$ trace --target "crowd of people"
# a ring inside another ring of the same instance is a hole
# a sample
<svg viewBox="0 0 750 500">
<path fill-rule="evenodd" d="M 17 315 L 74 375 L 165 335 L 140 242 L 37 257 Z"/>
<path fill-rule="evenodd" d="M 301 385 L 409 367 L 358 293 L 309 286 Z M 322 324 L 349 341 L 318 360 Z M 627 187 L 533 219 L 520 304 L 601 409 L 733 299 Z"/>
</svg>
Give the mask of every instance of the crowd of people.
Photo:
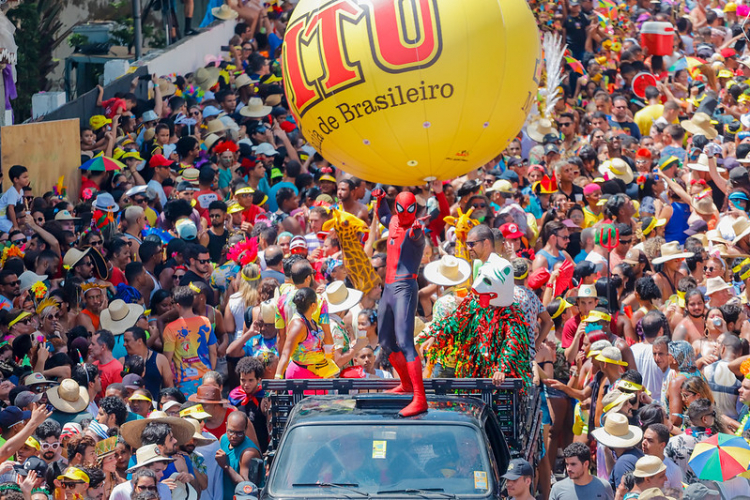
<svg viewBox="0 0 750 500">
<path fill-rule="evenodd" d="M 128 93 L 99 99 L 100 113 L 81 120 L 81 192 L 35 184 L 22 164 L 3 169 L 0 203 L 0 500 L 201 498 L 207 500 L 258 498 L 251 472 L 269 446 L 268 403 L 261 380 L 288 378 L 402 378 L 402 388 L 411 388 L 415 365 L 428 377 L 516 376 L 542 391 L 543 448 L 537 465 L 514 459 L 504 477 L 512 498 L 727 499 L 750 497 L 750 475 L 739 470 L 714 480 L 690 458 L 698 445 L 722 435 L 750 439 L 750 80 L 744 4 L 714 0 L 687 2 L 530 1 L 542 32 L 559 33 L 568 46 L 562 67 L 546 65 L 541 86 L 557 70 L 563 76 L 556 96 L 540 93 L 541 109 L 495 159 L 462 177 L 418 186 L 379 185 L 347 174 L 311 148 L 287 108 L 280 63 L 281 42 L 294 2 L 265 6 L 254 0 L 213 7 L 214 18 L 238 21 L 225 58 L 184 76 L 152 77 L 147 101 Z M 465 306 L 477 293 L 471 282 L 488 266 L 507 261 L 512 266 L 514 299 L 528 331 L 503 327 L 506 336 L 522 335 L 513 352 L 513 365 L 466 358 L 472 350 L 450 343 L 458 315 L 481 313 Z M 409 359 L 409 381 L 378 330 L 382 309 L 399 310 L 398 299 L 383 290 L 397 272 L 385 210 L 401 214 L 405 195 L 416 205 L 410 216 L 424 233 L 424 251 L 415 276 L 416 317 L 397 318 L 397 329 L 414 330 L 416 361 Z M 672 56 L 651 56 L 638 37 L 643 22 L 670 22 L 676 27 Z M 638 73 L 654 74 L 656 83 L 643 89 L 632 83 Z"/>
</svg>

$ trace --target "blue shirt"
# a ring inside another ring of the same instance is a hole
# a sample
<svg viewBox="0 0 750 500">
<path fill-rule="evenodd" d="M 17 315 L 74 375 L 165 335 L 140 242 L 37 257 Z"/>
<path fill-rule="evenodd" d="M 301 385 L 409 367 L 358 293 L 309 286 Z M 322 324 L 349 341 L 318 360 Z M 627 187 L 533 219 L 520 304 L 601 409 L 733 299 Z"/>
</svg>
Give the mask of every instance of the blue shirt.
<svg viewBox="0 0 750 500">
<path fill-rule="evenodd" d="M 250 338 L 243 347 L 243 350 L 246 356 L 255 356 L 264 351 L 270 351 L 277 355 L 278 355 L 277 346 L 277 336 L 270 339 L 266 339 L 260 334 Z"/>
<path fill-rule="evenodd" d="M 169 479 L 171 475 L 178 472 L 174 460 L 173 462 L 169 462 L 167 468 L 163 471 L 163 475 L 162 480 Z M 187 459 L 183 461 L 186 463 L 189 475 L 194 475 L 192 460 Z M 137 465 L 136 455 L 133 454 L 128 464 L 128 468 L 131 468 Z M 128 479 L 132 479 L 132 474 L 129 473 L 127 476 Z"/>
<path fill-rule="evenodd" d="M 269 198 L 267 202 L 268 211 L 272 212 L 276 212 L 279 208 L 277 204 L 276 197 L 277 192 L 282 188 L 285 187 L 291 188 L 294 191 L 295 195 L 299 194 L 298 190 L 294 184 L 287 182 L 280 182 L 269 188 L 269 190 L 265 191 Z"/>
</svg>

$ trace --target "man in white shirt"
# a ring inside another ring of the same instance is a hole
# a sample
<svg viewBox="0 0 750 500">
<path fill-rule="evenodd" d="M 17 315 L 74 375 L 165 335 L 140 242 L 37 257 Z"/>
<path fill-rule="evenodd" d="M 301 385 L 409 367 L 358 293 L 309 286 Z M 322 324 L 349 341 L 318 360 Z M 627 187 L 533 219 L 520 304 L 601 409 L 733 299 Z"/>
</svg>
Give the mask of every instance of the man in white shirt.
<svg viewBox="0 0 750 500">
<path fill-rule="evenodd" d="M 133 474 L 131 481 L 124 482 L 116 486 L 113 490 L 110 496 L 110 500 L 130 500 L 133 491 L 135 488 L 138 492 L 151 490 L 156 485 L 160 500 L 171 500 L 172 497 L 170 489 L 166 482 L 161 482 L 164 470 L 167 468 L 168 462 L 174 461 L 174 459 L 161 455 L 157 444 L 143 445 L 136 451 L 137 465 L 126 471 Z"/>
</svg>

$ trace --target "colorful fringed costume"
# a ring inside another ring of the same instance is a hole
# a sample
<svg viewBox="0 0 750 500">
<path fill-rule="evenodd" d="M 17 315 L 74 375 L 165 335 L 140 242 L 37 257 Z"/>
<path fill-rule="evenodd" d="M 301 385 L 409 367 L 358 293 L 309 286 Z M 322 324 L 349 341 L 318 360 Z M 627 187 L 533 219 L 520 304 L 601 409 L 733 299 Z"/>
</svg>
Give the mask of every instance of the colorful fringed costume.
<svg viewBox="0 0 750 500">
<path fill-rule="evenodd" d="M 471 295 L 460 304 L 454 313 L 432 324 L 429 332 L 436 339 L 427 357 L 434 362 L 452 355 L 456 356 L 456 378 L 491 378 L 494 372 L 499 370 L 509 378 L 520 378 L 527 385 L 531 385 L 531 366 L 528 324 L 519 306 L 513 303 L 513 275 L 510 263 L 493 253 L 487 263 L 483 265 L 473 285 Z"/>
</svg>

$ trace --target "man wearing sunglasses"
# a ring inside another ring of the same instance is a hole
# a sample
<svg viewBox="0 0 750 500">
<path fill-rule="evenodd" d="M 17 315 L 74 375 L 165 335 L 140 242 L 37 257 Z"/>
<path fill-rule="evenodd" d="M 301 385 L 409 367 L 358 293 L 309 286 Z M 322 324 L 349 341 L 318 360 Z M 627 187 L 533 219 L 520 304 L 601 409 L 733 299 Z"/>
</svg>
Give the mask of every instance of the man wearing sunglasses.
<svg viewBox="0 0 750 500">
<path fill-rule="evenodd" d="M 62 455 L 62 447 L 60 442 L 61 432 L 61 425 L 56 421 L 51 419 L 47 419 L 39 425 L 35 432 L 35 437 L 41 446 L 41 451 L 40 458 L 46 462 L 48 466 L 48 470 L 52 469 L 52 476 L 55 477 L 62 474 L 67 462 Z"/>
<path fill-rule="evenodd" d="M 12 309 L 12 300 L 21 295 L 20 288 L 20 281 L 16 273 L 7 269 L 3 269 L 0 273 L 0 309 L 5 309 L 9 310 Z"/>
<path fill-rule="evenodd" d="M 193 282 L 201 281 L 209 285 L 208 281 L 212 268 L 210 254 L 208 250 L 205 246 L 196 244 L 188 245 L 184 253 L 185 260 L 188 264 L 188 270 L 180 282 L 180 286 L 186 286 Z"/>
<path fill-rule="evenodd" d="M 565 251 L 570 240 L 569 230 L 561 221 L 552 221 L 545 226 L 542 234 L 545 244 L 543 248 L 538 252 L 532 266 L 532 271 L 537 269 L 543 267 L 552 272 L 556 263 L 566 260 L 572 261 L 570 255 Z"/>
</svg>

